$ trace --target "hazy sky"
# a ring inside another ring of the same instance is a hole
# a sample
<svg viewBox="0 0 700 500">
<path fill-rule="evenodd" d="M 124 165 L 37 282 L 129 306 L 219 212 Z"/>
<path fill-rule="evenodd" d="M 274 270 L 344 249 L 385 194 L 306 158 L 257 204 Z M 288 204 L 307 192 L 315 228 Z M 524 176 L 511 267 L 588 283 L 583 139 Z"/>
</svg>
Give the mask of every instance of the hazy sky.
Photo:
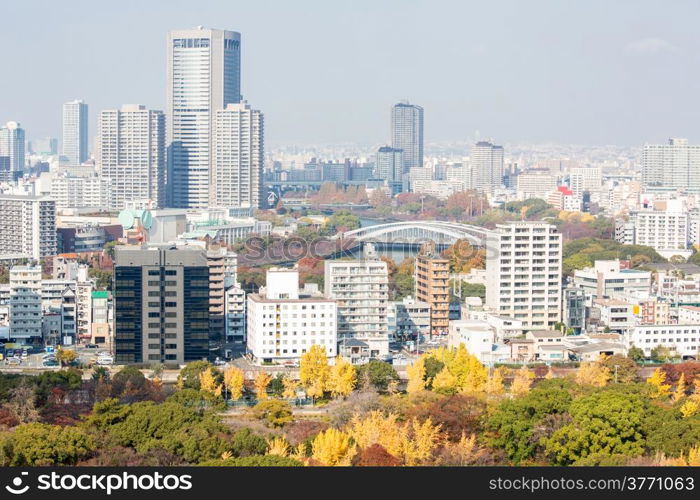
<svg viewBox="0 0 700 500">
<path fill-rule="evenodd" d="M 162 110 L 165 105 L 165 43 L 167 30 L 203 26 L 239 31 L 242 35 L 242 91 L 245 99 L 265 113 L 267 144 L 376 143 L 388 141 L 390 105 L 405 98 L 425 107 L 425 141 L 464 140 L 478 130 L 482 137 L 492 137 L 501 142 L 519 141 L 635 145 L 680 136 L 699 142 L 698 124 L 700 65 L 700 1 L 585 0 L 449 1 L 372 0 L 220 1 L 125 0 L 113 1 L 0 1 L 0 122 L 20 120 L 29 137 L 60 136 L 61 102 L 81 97 L 89 104 L 91 136 L 100 110 L 135 102 Z"/>
</svg>

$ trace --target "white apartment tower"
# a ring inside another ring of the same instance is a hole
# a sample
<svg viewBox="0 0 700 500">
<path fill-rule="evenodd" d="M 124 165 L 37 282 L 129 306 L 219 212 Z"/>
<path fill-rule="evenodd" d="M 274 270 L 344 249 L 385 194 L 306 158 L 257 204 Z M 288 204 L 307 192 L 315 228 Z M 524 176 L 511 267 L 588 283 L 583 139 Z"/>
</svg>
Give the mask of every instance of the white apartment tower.
<svg viewBox="0 0 700 500">
<path fill-rule="evenodd" d="M 79 165 L 86 161 L 88 156 L 88 105 L 81 100 L 74 100 L 63 104 L 62 131 L 62 145 L 61 154 L 69 165 Z"/>
<path fill-rule="evenodd" d="M 671 138 L 666 145 L 644 145 L 642 157 L 642 182 L 649 187 L 660 187 L 700 190 L 700 145 L 689 145 L 687 139 L 681 138 Z"/>
<path fill-rule="evenodd" d="M 105 110 L 100 113 L 98 126 L 97 153 L 97 162 L 98 170 L 102 178 L 110 179 L 112 192 L 109 208 L 116 210 L 124 209 L 127 203 L 138 202 L 153 208 L 162 207 L 165 201 L 165 117 L 161 111 L 147 109 L 141 105 L 124 105 L 121 109 Z"/>
<path fill-rule="evenodd" d="M 0 249 L 0 256 L 11 258 L 17 258 L 22 257 L 37 260 L 47 256 L 55 255 L 57 247 L 56 232 L 56 203 L 51 199 L 43 197 L 15 195 L 0 195 Z"/>
<path fill-rule="evenodd" d="M 423 167 L 423 108 L 419 106 L 410 104 L 406 101 L 397 104 L 392 107 L 391 126 L 392 147 L 395 149 L 401 149 L 403 153 L 402 159 L 403 163 L 403 169 L 402 173 L 408 173 L 411 168 L 419 167 Z"/>
<path fill-rule="evenodd" d="M 168 184 L 169 206 L 180 208 L 206 208 L 210 200 L 212 131 L 215 111 L 225 109 L 227 104 L 240 102 L 240 34 L 236 32 L 204 28 L 200 26 L 194 29 L 170 31 L 168 35 L 167 46 L 167 110 Z"/>
<path fill-rule="evenodd" d="M 215 111 L 212 139 L 212 179 L 213 183 L 211 205 L 221 207 L 260 208 L 262 201 L 262 180 L 264 164 L 264 118 L 260 111 L 252 109 L 246 102 L 227 104 L 225 109 Z"/>
<path fill-rule="evenodd" d="M 9 160 L 9 170 L 12 172 L 18 172 L 23 170 L 25 165 L 25 131 L 21 128 L 19 123 L 11 121 L 6 123 L 6 125 L 0 128 L 0 157 L 7 157 Z"/>
<path fill-rule="evenodd" d="M 500 188 L 503 182 L 504 162 L 504 152 L 503 147 L 487 141 L 479 141 L 472 147 L 470 160 L 472 168 L 473 181 L 472 184 L 473 188 L 487 193 L 492 193 L 494 189 Z"/>
<path fill-rule="evenodd" d="M 388 275 L 387 264 L 376 256 L 371 248 L 366 254 L 366 258 L 349 261 L 325 261 L 325 279 L 324 284 L 326 297 L 337 301 L 338 307 L 338 339 L 341 344 L 340 350 L 342 355 L 349 358 L 354 363 L 359 363 L 388 354 Z"/>
<path fill-rule="evenodd" d="M 40 341 L 42 337 L 42 299 L 41 295 L 42 281 L 41 266 L 13 266 L 10 270 L 10 337 L 17 340 L 32 341 Z"/>
<path fill-rule="evenodd" d="M 496 226 L 496 230 L 487 234 L 487 262 L 486 305 L 501 316 L 507 316 L 523 322 L 523 329 L 543 329 L 550 328 L 561 319 L 562 257 L 562 236 L 557 231 L 555 226 L 542 222 L 512 222 Z"/>
</svg>

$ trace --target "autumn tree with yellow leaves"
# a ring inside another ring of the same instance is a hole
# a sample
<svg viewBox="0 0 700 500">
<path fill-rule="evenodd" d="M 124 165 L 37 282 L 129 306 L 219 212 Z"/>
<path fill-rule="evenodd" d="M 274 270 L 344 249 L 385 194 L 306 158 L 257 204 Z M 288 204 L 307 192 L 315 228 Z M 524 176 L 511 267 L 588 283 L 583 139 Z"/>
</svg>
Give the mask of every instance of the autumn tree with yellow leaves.
<svg viewBox="0 0 700 500">
<path fill-rule="evenodd" d="M 677 382 L 676 388 L 673 394 L 672 398 L 674 402 L 677 402 L 684 398 L 687 387 L 685 380 L 685 374 L 682 372 Z"/>
<path fill-rule="evenodd" d="M 403 423 L 399 422 L 397 415 L 392 413 L 385 415 L 378 411 L 373 411 L 363 417 L 355 415 L 348 426 L 348 432 L 360 448 L 367 448 L 375 444 L 379 444 L 390 454 L 402 460 L 405 465 L 417 465 L 429 462 L 432 458 L 434 452 L 444 441 L 444 435 L 441 430 L 441 426 L 433 424 L 430 418 L 421 421 L 415 417 Z"/>
<path fill-rule="evenodd" d="M 605 387 L 611 378 L 610 369 L 600 363 L 594 362 L 582 362 L 579 367 L 576 373 L 576 382 L 580 385 L 588 385 L 596 387 Z"/>
<path fill-rule="evenodd" d="M 287 399 L 295 399 L 297 396 L 297 390 L 299 387 L 299 382 L 287 375 L 285 375 L 282 380 L 284 389 L 283 392 L 283 397 Z"/>
<path fill-rule="evenodd" d="M 213 370 L 214 369 L 210 368 L 199 373 L 200 390 L 206 392 L 215 396 L 220 396 L 222 392 L 222 385 L 217 382 L 216 375 Z"/>
<path fill-rule="evenodd" d="M 330 369 L 325 349 L 321 346 L 313 344 L 308 351 L 301 356 L 300 365 L 300 383 L 305 389 L 307 394 L 312 397 L 322 397 L 328 388 L 330 375 Z"/>
<path fill-rule="evenodd" d="M 499 367 L 494 369 L 491 375 L 489 376 L 485 386 L 486 393 L 490 396 L 500 396 L 505 393 L 504 380 L 504 373 L 505 369 L 503 367 Z"/>
<path fill-rule="evenodd" d="M 237 400 L 242 397 L 244 384 L 244 372 L 235 366 L 231 366 L 224 371 L 224 385 L 228 394 L 228 397 L 232 400 Z"/>
<path fill-rule="evenodd" d="M 511 385 L 510 392 L 513 397 L 519 397 L 528 394 L 531 388 L 535 375 L 526 366 L 522 366 L 519 370 L 516 371 L 513 381 Z"/>
<path fill-rule="evenodd" d="M 316 435 L 312 443 L 312 458 L 324 465 L 329 466 L 350 466 L 356 453 L 356 445 L 352 443 L 350 435 L 334 428 L 330 428 Z"/>
<path fill-rule="evenodd" d="M 476 393 L 484 390 L 488 377 L 488 370 L 476 357 L 468 352 L 463 343 L 457 349 L 450 349 L 442 347 L 430 352 L 427 356 L 443 363 L 444 367 L 432 380 L 432 387 L 434 391 L 442 394 L 469 393 Z"/>
<path fill-rule="evenodd" d="M 646 380 L 646 383 L 652 386 L 654 390 L 653 397 L 658 398 L 664 397 L 668 395 L 671 387 L 669 384 L 665 384 L 666 378 L 666 373 L 662 370 L 660 368 L 656 368 L 651 377 Z"/>
<path fill-rule="evenodd" d="M 330 369 L 328 384 L 328 388 L 334 397 L 347 397 L 354 389 L 356 384 L 357 374 L 353 365 L 349 362 L 340 356 L 335 357 L 335 363 Z"/>
<path fill-rule="evenodd" d="M 259 400 L 269 399 L 268 398 L 267 388 L 271 381 L 273 377 L 269 374 L 261 370 L 257 375 L 254 380 L 254 385 L 256 393 L 256 398 Z"/>
<path fill-rule="evenodd" d="M 408 378 L 407 391 L 410 394 L 417 393 L 425 390 L 426 386 L 425 375 L 426 377 L 425 360 L 424 356 L 420 356 L 412 365 L 408 366 L 406 370 Z"/>
</svg>

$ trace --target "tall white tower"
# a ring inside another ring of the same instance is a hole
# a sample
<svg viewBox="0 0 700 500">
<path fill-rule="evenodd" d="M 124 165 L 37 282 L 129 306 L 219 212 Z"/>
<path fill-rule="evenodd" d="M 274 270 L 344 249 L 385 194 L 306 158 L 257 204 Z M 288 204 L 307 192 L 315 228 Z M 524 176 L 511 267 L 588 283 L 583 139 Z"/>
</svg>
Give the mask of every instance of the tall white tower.
<svg viewBox="0 0 700 500">
<path fill-rule="evenodd" d="M 75 100 L 63 104 L 62 143 L 62 147 L 61 154 L 69 165 L 78 165 L 87 160 L 88 152 L 88 134 L 87 130 L 88 124 L 88 105 L 81 100 Z"/>
<path fill-rule="evenodd" d="M 486 141 L 478 141 L 472 148 L 470 162 L 472 169 L 473 178 L 472 183 L 473 188 L 488 193 L 492 193 L 494 189 L 501 187 L 503 183 L 504 163 L 504 151 L 502 146 L 499 146 Z"/>
<path fill-rule="evenodd" d="M 100 113 L 98 129 L 97 152 L 97 164 L 101 177 L 110 179 L 112 192 L 110 208 L 120 210 L 129 202 L 138 202 L 143 206 L 160 207 L 164 205 L 165 185 L 165 119 L 162 111 L 150 110 L 141 105 L 124 105 L 120 110 L 105 110 Z"/>
<path fill-rule="evenodd" d="M 198 27 L 194 29 L 172 31 L 168 34 L 167 57 L 167 119 L 168 171 L 167 180 L 170 206 L 181 208 L 202 208 L 207 206 L 210 200 L 212 131 L 215 110 L 224 110 L 227 104 L 240 102 L 240 33 Z"/>
<path fill-rule="evenodd" d="M 215 111 L 214 128 L 212 139 L 212 180 L 213 184 L 211 204 L 220 207 L 234 207 L 259 208 L 262 201 L 262 179 L 264 163 L 264 118 L 261 112 L 253 109 L 245 102 L 234 104 L 228 104 L 225 109 Z"/>
<path fill-rule="evenodd" d="M 23 170 L 25 165 L 25 133 L 18 122 L 10 122 L 0 128 L 0 157 L 8 157 L 9 169 L 12 172 L 17 172 Z"/>
</svg>

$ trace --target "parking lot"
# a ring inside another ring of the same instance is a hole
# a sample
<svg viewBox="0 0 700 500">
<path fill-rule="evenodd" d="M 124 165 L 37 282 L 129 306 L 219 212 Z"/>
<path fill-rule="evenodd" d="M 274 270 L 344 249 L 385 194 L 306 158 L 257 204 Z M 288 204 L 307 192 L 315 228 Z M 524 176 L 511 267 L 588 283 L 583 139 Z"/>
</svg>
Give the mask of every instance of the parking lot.
<svg viewBox="0 0 700 500">
<path fill-rule="evenodd" d="M 35 348 L 28 349 L 27 355 L 23 354 L 24 349 L 6 349 L 2 351 L 3 358 L 0 362 L 0 370 L 10 368 L 14 369 L 19 368 L 44 368 L 49 369 L 58 367 L 58 363 L 54 363 L 50 361 L 51 358 L 55 359 L 55 349 L 52 353 L 47 351 L 47 348 Z M 111 357 L 111 353 L 106 349 L 101 347 L 89 348 L 82 346 L 66 346 L 62 349 L 75 351 L 77 355 L 74 364 L 88 366 L 96 364 L 99 358 L 103 358 L 107 356 Z M 10 353 L 14 354 L 14 356 L 6 356 Z"/>
</svg>

